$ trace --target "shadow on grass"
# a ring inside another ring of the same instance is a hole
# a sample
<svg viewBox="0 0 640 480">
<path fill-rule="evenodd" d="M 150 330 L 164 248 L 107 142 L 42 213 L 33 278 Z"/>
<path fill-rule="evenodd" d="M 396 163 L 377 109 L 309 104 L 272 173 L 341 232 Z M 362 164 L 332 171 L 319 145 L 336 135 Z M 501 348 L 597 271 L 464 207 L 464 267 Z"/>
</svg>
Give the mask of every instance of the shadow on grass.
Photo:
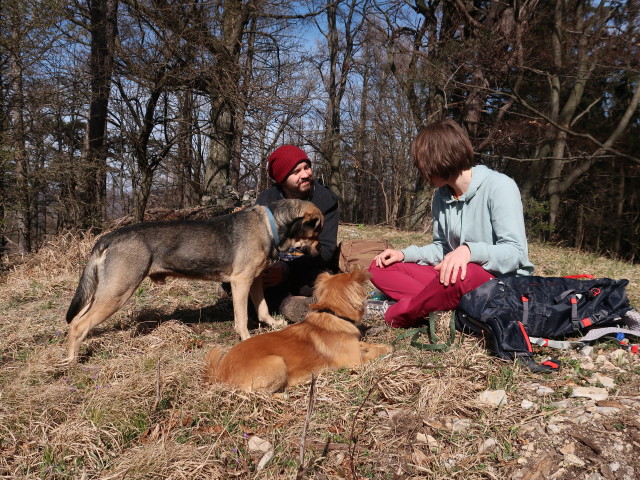
<svg viewBox="0 0 640 480">
<path fill-rule="evenodd" d="M 215 304 L 202 308 L 181 308 L 168 313 L 159 309 L 142 309 L 135 314 L 132 320 L 135 324 L 135 335 L 143 335 L 148 334 L 164 322 L 172 320 L 176 320 L 189 326 L 197 332 L 199 330 L 198 326 L 205 328 L 214 324 L 218 324 L 230 322 L 234 321 L 233 307 L 230 299 L 218 300 Z M 258 327 L 258 323 L 257 318 L 250 313 L 249 317 L 248 328 L 251 330 Z"/>
<path fill-rule="evenodd" d="M 118 319 L 114 322 L 108 321 L 93 329 L 89 335 L 93 342 L 82 343 L 84 350 L 79 357 L 79 362 L 84 363 L 102 349 L 101 337 L 111 331 L 131 331 L 131 335 L 136 337 L 150 334 L 163 323 L 169 321 L 179 321 L 193 330 L 195 334 L 200 334 L 207 329 L 212 329 L 225 331 L 229 335 L 235 336 L 233 325 L 234 316 L 232 303 L 230 299 L 219 299 L 212 305 L 202 308 L 181 308 L 171 311 L 164 310 L 160 308 L 141 308 L 135 311 L 133 315 Z M 251 305 L 249 311 L 248 330 L 253 331 L 259 328 L 259 323 Z"/>
</svg>

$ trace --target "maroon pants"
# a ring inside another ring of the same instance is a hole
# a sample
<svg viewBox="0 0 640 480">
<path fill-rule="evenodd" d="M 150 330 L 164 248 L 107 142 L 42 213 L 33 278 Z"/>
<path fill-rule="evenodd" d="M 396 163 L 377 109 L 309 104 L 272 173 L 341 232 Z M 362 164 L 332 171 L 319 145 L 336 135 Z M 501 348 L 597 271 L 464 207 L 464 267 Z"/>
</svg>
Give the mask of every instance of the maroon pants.
<svg viewBox="0 0 640 480">
<path fill-rule="evenodd" d="M 457 308 L 461 296 L 495 277 L 479 265 L 472 263 L 468 264 L 466 278 L 462 281 L 458 278 L 455 283 L 445 287 L 439 280 L 439 272 L 430 266 L 399 262 L 384 268 L 378 268 L 374 261 L 369 268 L 372 283 L 383 293 L 397 302 L 389 307 L 385 315 L 385 322 L 392 327 L 410 327 L 420 321 L 431 312 L 452 310 Z"/>
</svg>

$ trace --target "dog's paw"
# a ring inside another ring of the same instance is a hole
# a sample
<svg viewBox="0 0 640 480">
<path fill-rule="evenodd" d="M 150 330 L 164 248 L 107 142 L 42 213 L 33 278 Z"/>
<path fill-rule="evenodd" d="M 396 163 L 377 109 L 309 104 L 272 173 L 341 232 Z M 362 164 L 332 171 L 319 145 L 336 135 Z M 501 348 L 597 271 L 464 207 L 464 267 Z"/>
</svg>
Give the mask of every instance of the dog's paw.
<svg viewBox="0 0 640 480">
<path fill-rule="evenodd" d="M 279 329 L 287 325 L 288 325 L 288 323 L 286 319 L 278 319 L 271 317 L 267 317 L 269 318 L 261 319 L 260 321 L 270 327 L 274 329 Z"/>
<path fill-rule="evenodd" d="M 284 319 L 274 319 L 272 324 L 271 325 L 272 328 L 280 328 L 284 327 L 288 325 L 288 322 Z"/>
<path fill-rule="evenodd" d="M 393 353 L 394 349 L 392 345 L 383 345 L 382 351 L 383 351 L 382 355 L 387 355 Z"/>
<path fill-rule="evenodd" d="M 376 344 L 375 347 L 375 352 L 377 356 L 382 357 L 390 354 L 394 352 L 393 346 L 385 344 Z"/>
<path fill-rule="evenodd" d="M 251 336 L 248 330 L 244 330 L 246 331 L 241 331 L 237 332 L 240 337 L 241 342 L 242 341 L 246 340 L 251 337 Z"/>
<path fill-rule="evenodd" d="M 385 344 L 369 344 L 361 341 L 360 349 L 364 360 L 366 361 L 385 356 L 393 352 L 393 346 Z"/>
<path fill-rule="evenodd" d="M 54 364 L 54 367 L 58 369 L 65 369 L 70 367 L 78 363 L 78 361 L 76 357 L 67 357 L 58 361 Z"/>
</svg>

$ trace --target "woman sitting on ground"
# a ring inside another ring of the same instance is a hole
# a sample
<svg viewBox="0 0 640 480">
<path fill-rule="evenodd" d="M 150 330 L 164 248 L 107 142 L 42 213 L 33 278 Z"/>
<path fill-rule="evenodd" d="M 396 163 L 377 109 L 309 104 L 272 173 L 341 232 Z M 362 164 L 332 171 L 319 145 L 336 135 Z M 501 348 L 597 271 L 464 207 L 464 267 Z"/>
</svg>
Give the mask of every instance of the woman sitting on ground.
<svg viewBox="0 0 640 480">
<path fill-rule="evenodd" d="M 461 296 L 494 277 L 514 275 L 532 275 L 534 268 L 528 258 L 528 250 L 520 192 L 514 180 L 483 165 L 472 166 L 474 153 L 469 137 L 461 127 L 449 118 L 429 125 L 418 134 L 412 146 L 412 154 L 416 165 L 424 179 L 437 188 L 432 204 L 433 226 L 433 243 L 425 246 L 410 246 L 402 250 L 388 249 L 376 256 L 369 269 L 372 275 L 371 281 L 379 290 L 396 302 L 385 302 L 381 310 L 388 325 L 395 327 L 410 327 L 423 320 L 430 312 L 451 310 L 457 307 Z M 367 311 L 376 310 L 372 304 Z"/>
</svg>

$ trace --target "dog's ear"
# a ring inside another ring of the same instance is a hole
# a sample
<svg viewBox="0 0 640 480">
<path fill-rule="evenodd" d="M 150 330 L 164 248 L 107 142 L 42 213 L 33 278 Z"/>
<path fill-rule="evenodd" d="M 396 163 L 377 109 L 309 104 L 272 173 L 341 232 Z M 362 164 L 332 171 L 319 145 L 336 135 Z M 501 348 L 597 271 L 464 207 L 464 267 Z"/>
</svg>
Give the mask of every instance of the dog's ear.
<svg viewBox="0 0 640 480">
<path fill-rule="evenodd" d="M 308 232 L 312 232 L 316 230 L 321 224 L 321 219 L 317 217 L 305 220 L 305 216 L 301 216 L 294 219 L 289 228 L 287 238 L 297 238 L 307 236 Z"/>
<path fill-rule="evenodd" d="M 304 221 L 304 226 L 312 230 L 315 230 L 322 227 L 322 219 L 319 217 L 315 217 L 311 219 L 305 222 Z"/>
<path fill-rule="evenodd" d="M 359 268 L 355 268 L 351 273 L 351 279 L 361 284 L 363 284 L 368 280 L 369 280 L 371 276 L 369 272 L 367 270 L 363 270 Z"/>
<path fill-rule="evenodd" d="M 304 217 L 297 217 L 290 223 L 287 234 L 287 238 L 298 238 L 303 230 Z"/>
<path fill-rule="evenodd" d="M 332 275 L 327 272 L 321 272 L 316 278 L 314 285 L 316 287 L 322 284 L 323 283 L 332 276 Z"/>
<path fill-rule="evenodd" d="M 324 301 L 325 293 L 328 284 L 328 280 L 333 276 L 327 272 L 323 272 L 317 276 L 314 283 L 314 287 L 313 292 L 317 302 L 321 302 Z"/>
</svg>

